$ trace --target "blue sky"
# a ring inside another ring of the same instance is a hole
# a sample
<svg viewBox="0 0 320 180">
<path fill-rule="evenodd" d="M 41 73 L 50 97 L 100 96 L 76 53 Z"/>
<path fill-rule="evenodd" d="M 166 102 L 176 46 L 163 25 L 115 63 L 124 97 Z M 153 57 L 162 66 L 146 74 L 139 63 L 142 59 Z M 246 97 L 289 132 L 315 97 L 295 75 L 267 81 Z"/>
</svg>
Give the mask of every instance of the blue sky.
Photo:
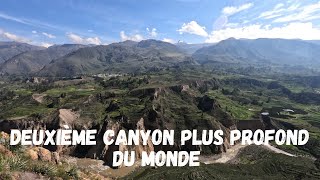
<svg viewBox="0 0 320 180">
<path fill-rule="evenodd" d="M 217 42 L 231 37 L 252 39 L 264 37 L 269 38 L 304 39 L 320 39 L 320 1 L 314 0 L 306 0 L 302 1 L 296 0 L 215 0 L 99 0 L 57 0 L 53 1 L 33 0 L 24 1 L 18 0 L 2 0 L 0 8 L 0 40 L 5 41 L 11 40 L 46 46 L 54 44 L 72 43 L 91 44 L 106 44 L 126 40 L 158 39 L 170 42 L 183 41 L 189 43 Z"/>
</svg>

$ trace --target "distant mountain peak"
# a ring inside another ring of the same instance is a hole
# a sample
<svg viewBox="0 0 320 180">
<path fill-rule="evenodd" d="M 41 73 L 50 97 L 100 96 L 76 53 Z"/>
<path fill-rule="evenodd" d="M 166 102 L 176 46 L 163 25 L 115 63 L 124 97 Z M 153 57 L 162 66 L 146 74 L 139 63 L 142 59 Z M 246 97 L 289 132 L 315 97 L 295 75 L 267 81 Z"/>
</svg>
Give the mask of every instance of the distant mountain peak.
<svg viewBox="0 0 320 180">
<path fill-rule="evenodd" d="M 28 51 L 45 49 L 44 47 L 36 46 L 25 43 L 23 43 L 12 41 L 9 41 L 5 42 L 0 42 L 0 63 L 2 63 L 11 58 L 21 53 L 27 52 Z"/>
<path fill-rule="evenodd" d="M 59 58 L 68 54 L 83 47 L 86 47 L 86 45 L 76 44 L 64 44 L 62 45 L 58 45 L 50 46 L 49 48 L 43 49 L 38 50 L 38 49 L 25 52 L 19 54 L 14 56 L 2 63 L 0 67 L 0 73 L 17 74 L 15 75 L 28 74 L 33 73 L 38 71 L 48 64 L 53 60 Z"/>
<path fill-rule="evenodd" d="M 173 45 L 173 44 L 166 42 L 158 40 L 152 39 L 146 39 L 148 40 L 143 40 L 138 43 L 137 46 L 140 47 L 149 47 L 153 45 L 155 46 L 164 45 Z"/>
<path fill-rule="evenodd" d="M 92 74 L 108 72 L 125 73 L 130 73 L 140 71 L 145 71 L 158 69 L 162 69 L 179 65 L 180 64 L 190 64 L 195 63 L 190 56 L 181 51 L 178 47 L 172 44 L 157 40 L 149 39 L 138 42 L 128 41 L 114 43 L 104 46 L 98 46 L 82 48 L 68 55 L 54 61 L 43 68 L 38 74 L 41 76 L 72 76 L 82 74 Z"/>
<path fill-rule="evenodd" d="M 193 55 L 194 59 L 201 63 L 213 62 L 232 63 L 259 64 L 270 65 L 309 65 L 314 65 L 319 63 L 318 57 L 320 56 L 320 48 L 317 44 L 306 41 L 297 40 L 293 39 L 270 39 L 266 38 L 252 39 L 238 39 L 230 38 L 208 47 L 202 48 L 196 51 Z"/>
</svg>

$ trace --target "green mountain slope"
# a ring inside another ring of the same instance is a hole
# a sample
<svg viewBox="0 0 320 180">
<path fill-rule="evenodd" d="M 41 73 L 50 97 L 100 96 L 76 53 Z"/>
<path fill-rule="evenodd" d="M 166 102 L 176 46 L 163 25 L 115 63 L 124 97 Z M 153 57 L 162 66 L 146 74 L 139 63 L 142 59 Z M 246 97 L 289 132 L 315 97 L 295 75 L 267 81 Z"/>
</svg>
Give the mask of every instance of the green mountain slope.
<svg viewBox="0 0 320 180">
<path fill-rule="evenodd" d="M 24 52 L 35 50 L 40 50 L 45 48 L 31 45 L 25 43 L 13 42 L 0 42 L 0 63 L 1 63 L 9 59 L 14 56 Z"/>
<path fill-rule="evenodd" d="M 79 74 L 117 73 L 132 73 L 138 71 L 156 70 L 181 64 L 188 63 L 186 64 L 194 63 L 191 57 L 184 54 L 179 48 L 172 44 L 160 41 L 152 40 L 146 40 L 138 43 L 130 41 L 121 42 L 103 46 L 104 45 L 99 46 L 83 48 L 54 61 L 42 69 L 39 73 L 39 75 L 46 76 L 73 76 Z"/>
<path fill-rule="evenodd" d="M 265 39 L 247 40 L 243 39 L 237 40 L 232 38 L 220 42 L 215 45 L 207 47 L 202 48 L 197 51 L 192 55 L 194 59 L 201 63 L 212 62 L 239 63 L 257 64 L 255 63 L 269 64 L 286 65 L 284 64 L 293 65 L 303 65 L 307 66 L 318 65 L 320 61 L 318 57 L 320 56 L 320 46 L 316 44 L 307 41 L 297 40 L 273 39 Z"/>
<path fill-rule="evenodd" d="M 70 44 L 67 44 L 63 45 L 55 45 L 43 50 L 34 51 L 30 51 L 23 53 L 22 53 L 11 58 L 2 64 L 0 68 L 0 72 L 6 74 L 13 74 L 17 75 L 28 74 L 36 72 L 40 70 L 46 65 L 50 63 L 53 59 L 56 59 L 61 57 L 80 48 L 85 47 L 84 45 Z"/>
</svg>

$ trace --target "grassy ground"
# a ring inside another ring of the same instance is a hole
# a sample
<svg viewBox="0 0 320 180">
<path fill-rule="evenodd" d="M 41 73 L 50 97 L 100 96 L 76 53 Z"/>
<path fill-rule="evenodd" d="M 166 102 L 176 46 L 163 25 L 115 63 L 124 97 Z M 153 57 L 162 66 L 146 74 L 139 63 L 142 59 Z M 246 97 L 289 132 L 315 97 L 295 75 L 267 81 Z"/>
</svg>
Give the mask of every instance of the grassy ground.
<svg viewBox="0 0 320 180">
<path fill-rule="evenodd" d="M 252 119 L 255 114 L 260 111 L 260 108 L 256 106 L 252 105 L 242 105 L 238 102 L 232 100 L 227 96 L 223 95 L 220 90 L 216 90 L 214 91 L 209 91 L 207 94 L 211 97 L 217 100 L 220 105 L 222 105 L 223 109 L 224 109 L 230 113 L 235 119 L 242 120 L 247 120 Z"/>
<path fill-rule="evenodd" d="M 85 120 L 102 122 L 106 117 L 120 121 L 123 117 L 127 118 L 133 128 L 136 122 L 142 117 L 157 122 L 155 127 L 168 128 L 173 128 L 177 131 L 189 128 L 213 128 L 222 117 L 212 115 L 208 112 L 202 112 L 198 107 L 199 99 L 205 95 L 216 101 L 222 111 L 227 113 L 237 120 L 243 120 L 258 119 L 262 109 L 283 108 L 294 108 L 304 110 L 308 114 L 292 114 L 290 118 L 271 117 L 277 120 L 291 125 L 296 129 L 307 129 L 311 135 L 310 145 L 304 147 L 286 146 L 278 147 L 286 151 L 301 155 L 319 156 L 320 129 L 320 106 L 316 104 L 300 104 L 291 99 L 278 89 L 269 89 L 264 85 L 277 79 L 261 79 L 263 85 L 255 85 L 255 80 L 246 82 L 224 83 L 231 79 L 239 79 L 239 76 L 231 75 L 225 75 L 219 76 L 205 72 L 188 70 L 180 72 L 171 72 L 151 73 L 147 75 L 126 76 L 98 81 L 91 80 L 80 84 L 68 84 L 59 82 L 59 85 L 45 86 L 18 83 L 6 84 L 1 86 L 14 92 L 12 99 L 0 101 L 1 114 L 1 118 L 12 118 L 37 114 L 45 115 L 57 109 L 64 108 L 77 110 Z M 287 179 L 318 178 L 319 170 L 315 168 L 313 162 L 300 158 L 291 158 L 263 152 L 267 156 L 256 157 L 252 160 L 250 153 L 244 154 L 240 159 L 241 165 L 222 164 L 204 165 L 194 168 L 168 168 L 164 167 L 155 169 L 142 168 L 127 179 L 235 179 L 241 177 L 248 179 L 256 179 L 260 177 L 264 179 Z M 180 92 L 174 91 L 169 87 L 189 84 L 200 84 L 204 81 L 215 81 L 219 84 L 219 88 L 209 87 L 203 92 L 195 85 L 187 92 Z M 166 88 L 164 93 L 157 99 L 153 100 L 152 94 L 143 94 L 145 89 Z M 43 103 L 35 102 L 30 96 L 34 93 L 46 94 L 48 99 Z M 310 89 L 284 83 L 285 87 L 296 93 Z M 109 110 L 107 110 L 113 101 L 119 106 Z M 155 110 L 157 114 L 149 116 L 150 110 Z M 221 89 L 226 89 L 232 93 L 223 93 Z M 133 95 L 135 91 L 140 93 Z M 209 153 L 213 151 L 203 150 Z M 47 106 L 53 103 L 52 107 Z"/>
<path fill-rule="evenodd" d="M 237 164 L 212 164 L 208 165 L 202 164 L 198 167 L 160 167 L 155 169 L 151 168 L 141 168 L 124 179 L 197 179 L 316 179 L 320 178 L 320 172 L 315 165 L 312 160 L 304 158 L 289 157 L 281 154 L 275 154 L 261 148 L 250 146 L 241 151 L 236 160 Z"/>
</svg>

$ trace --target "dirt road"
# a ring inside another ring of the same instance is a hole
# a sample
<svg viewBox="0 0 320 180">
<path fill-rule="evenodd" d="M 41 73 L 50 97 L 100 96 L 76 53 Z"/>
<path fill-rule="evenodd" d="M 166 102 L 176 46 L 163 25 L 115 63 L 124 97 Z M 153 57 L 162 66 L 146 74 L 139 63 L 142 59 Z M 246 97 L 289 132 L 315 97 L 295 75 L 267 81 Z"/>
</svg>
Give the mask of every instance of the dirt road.
<svg viewBox="0 0 320 180">
<path fill-rule="evenodd" d="M 224 163 L 226 163 L 231 160 L 235 158 L 237 158 L 236 157 L 242 148 L 243 148 L 249 145 L 244 145 L 238 144 L 233 146 L 225 152 L 221 154 L 210 156 L 201 156 L 199 161 L 205 164 Z M 262 146 L 271 151 L 275 153 L 283 154 L 288 156 L 295 157 L 297 156 L 284 151 L 273 146 L 269 145 L 262 145 Z"/>
</svg>

